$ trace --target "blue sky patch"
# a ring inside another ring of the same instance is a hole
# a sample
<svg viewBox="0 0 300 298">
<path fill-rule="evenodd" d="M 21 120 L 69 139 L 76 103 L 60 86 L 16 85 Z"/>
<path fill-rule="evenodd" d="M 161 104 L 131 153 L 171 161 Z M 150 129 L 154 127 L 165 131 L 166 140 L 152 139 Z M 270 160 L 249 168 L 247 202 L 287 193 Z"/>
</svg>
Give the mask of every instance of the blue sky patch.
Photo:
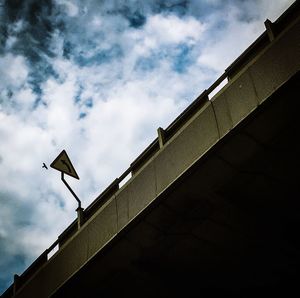
<svg viewBox="0 0 300 298">
<path fill-rule="evenodd" d="M 90 55 L 89 52 L 89 48 L 78 53 L 74 58 L 75 61 L 81 66 L 85 66 L 98 65 L 111 62 L 114 59 L 118 59 L 122 57 L 122 50 L 120 46 L 116 44 L 105 50 L 100 50 L 94 54 Z"/>
<path fill-rule="evenodd" d="M 85 106 L 89 108 L 92 108 L 93 106 L 93 99 L 92 98 L 88 98 L 85 102 Z"/>
<path fill-rule="evenodd" d="M 79 117 L 79 119 L 84 119 L 87 115 L 88 114 L 84 112 L 80 112 Z"/>
<path fill-rule="evenodd" d="M 185 44 L 180 44 L 176 49 L 176 53 L 173 59 L 173 68 L 176 72 L 181 73 L 185 72 L 192 62 L 190 55 L 190 52 L 191 50 L 189 46 Z"/>
</svg>

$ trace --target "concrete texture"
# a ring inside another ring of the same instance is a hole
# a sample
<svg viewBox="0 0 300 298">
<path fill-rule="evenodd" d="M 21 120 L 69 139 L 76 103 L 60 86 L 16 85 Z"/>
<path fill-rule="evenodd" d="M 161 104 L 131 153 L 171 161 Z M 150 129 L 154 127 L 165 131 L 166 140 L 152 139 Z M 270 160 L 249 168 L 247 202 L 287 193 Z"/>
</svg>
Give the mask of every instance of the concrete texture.
<svg viewBox="0 0 300 298">
<path fill-rule="evenodd" d="M 296 24 L 286 32 L 276 38 L 264 52 L 250 68 L 250 72 L 258 95 L 259 102 L 262 102 L 283 83 L 289 79 L 300 67 L 300 25 L 299 20 Z"/>
<path fill-rule="evenodd" d="M 123 189 L 116 194 L 117 214 L 117 219 L 118 233 L 129 221 L 129 210 L 128 203 L 129 193 L 129 189 L 128 187 L 124 187 Z"/>
<path fill-rule="evenodd" d="M 249 72 L 244 72 L 237 78 L 230 83 L 230 88 L 227 88 L 224 92 L 227 99 L 228 109 L 230 113 L 230 117 L 232 121 L 233 126 L 237 125 L 241 121 L 255 109 L 258 105 L 258 101 L 255 89 Z"/>
<path fill-rule="evenodd" d="M 97 213 L 90 221 L 86 227 L 86 232 L 88 235 L 87 244 L 88 242 L 88 257 L 90 258 L 114 236 L 117 232 L 117 211 L 116 200 L 112 199 L 102 208 L 101 212 Z"/>
<path fill-rule="evenodd" d="M 225 134 L 231 130 L 233 126 L 233 122 L 232 121 L 231 116 L 227 102 L 227 98 L 224 92 L 222 92 L 212 98 L 211 101 L 215 112 L 220 138 L 224 136 Z"/>
<path fill-rule="evenodd" d="M 128 209 L 129 219 L 132 219 L 152 201 L 156 198 L 156 185 L 155 170 L 153 162 L 151 162 L 134 176 L 128 184 L 127 186 L 128 190 Z"/>
<path fill-rule="evenodd" d="M 165 189 L 170 183 L 184 172 L 186 168 L 199 158 L 218 141 L 219 135 L 213 109 L 209 101 L 199 112 L 192 122 L 189 123 L 180 134 L 174 136 L 171 142 L 166 143 L 159 155 L 156 156 L 155 161 L 155 165 L 157 185 L 157 193 L 159 193 Z"/>
</svg>

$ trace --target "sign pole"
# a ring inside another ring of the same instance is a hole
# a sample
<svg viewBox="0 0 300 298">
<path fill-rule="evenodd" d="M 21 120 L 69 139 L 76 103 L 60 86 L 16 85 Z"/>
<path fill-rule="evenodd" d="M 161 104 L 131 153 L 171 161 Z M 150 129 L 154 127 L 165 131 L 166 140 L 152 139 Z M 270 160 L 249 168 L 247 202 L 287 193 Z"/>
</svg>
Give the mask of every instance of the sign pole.
<svg viewBox="0 0 300 298">
<path fill-rule="evenodd" d="M 78 228 L 80 228 L 82 226 L 84 217 L 83 216 L 83 210 L 84 210 L 81 206 L 81 202 L 77 195 L 75 193 L 71 188 L 64 178 L 64 172 L 61 172 L 61 179 L 66 186 L 72 194 L 78 203 L 78 208 L 76 209 L 77 213 L 78 223 Z"/>
<path fill-rule="evenodd" d="M 77 195 L 75 193 L 68 184 L 64 178 L 64 172 L 61 172 L 61 179 L 63 182 L 67 187 L 74 197 L 78 203 L 78 208 L 81 208 L 81 202 Z"/>
</svg>

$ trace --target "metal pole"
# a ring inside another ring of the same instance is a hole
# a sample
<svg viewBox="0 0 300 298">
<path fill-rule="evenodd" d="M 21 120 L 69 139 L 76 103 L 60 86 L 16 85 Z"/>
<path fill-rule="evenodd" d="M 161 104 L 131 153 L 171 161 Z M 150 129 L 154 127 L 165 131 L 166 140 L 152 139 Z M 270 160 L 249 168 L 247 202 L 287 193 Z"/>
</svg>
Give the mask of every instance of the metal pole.
<svg viewBox="0 0 300 298">
<path fill-rule="evenodd" d="M 78 208 L 81 208 L 81 202 L 77 195 L 75 193 L 64 179 L 64 174 L 65 173 L 61 172 L 61 179 L 67 187 L 77 201 L 78 203 Z"/>
<path fill-rule="evenodd" d="M 76 209 L 77 213 L 78 227 L 79 229 L 82 225 L 84 220 L 84 216 L 83 211 L 84 210 L 81 206 L 81 202 L 79 198 L 78 197 L 65 180 L 64 178 L 64 174 L 65 173 L 61 172 L 61 179 L 63 182 L 67 187 L 74 197 L 78 203 L 78 208 Z"/>
<path fill-rule="evenodd" d="M 84 209 L 80 207 L 79 207 L 76 209 L 77 213 L 77 217 L 78 229 L 83 225 L 84 221 L 84 215 L 83 211 Z"/>
</svg>

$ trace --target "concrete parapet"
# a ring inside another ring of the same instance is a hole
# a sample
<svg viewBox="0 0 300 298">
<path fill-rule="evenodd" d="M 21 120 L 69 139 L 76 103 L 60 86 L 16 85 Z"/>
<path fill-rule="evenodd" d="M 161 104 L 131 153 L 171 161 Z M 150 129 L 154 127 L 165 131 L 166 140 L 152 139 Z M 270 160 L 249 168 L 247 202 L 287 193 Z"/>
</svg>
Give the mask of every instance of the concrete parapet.
<svg viewBox="0 0 300 298">
<path fill-rule="evenodd" d="M 226 96 L 224 92 L 223 92 L 213 97 L 211 100 L 214 109 L 220 137 L 221 138 L 228 132 L 232 129 L 233 125 Z"/>
<path fill-rule="evenodd" d="M 128 224 L 129 220 L 129 210 L 128 205 L 129 193 L 129 189 L 126 185 L 126 187 L 123 187 L 116 195 L 117 215 L 117 226 L 118 232 L 125 226 Z"/>
<path fill-rule="evenodd" d="M 199 158 L 218 141 L 219 137 L 216 121 L 213 109 L 210 102 L 207 102 L 199 112 L 169 141 L 165 145 L 160 152 L 155 158 L 155 165 L 157 189 L 157 195 L 161 192 L 186 170 L 192 163 Z"/>
<path fill-rule="evenodd" d="M 133 219 L 136 215 L 142 211 L 149 203 L 155 199 L 156 195 L 156 187 L 155 174 L 155 170 L 153 162 L 151 162 L 145 166 L 142 171 L 139 172 L 136 176 L 132 177 L 130 182 L 127 186 L 128 190 L 128 210 L 129 220 Z"/>
<path fill-rule="evenodd" d="M 117 214 L 115 197 L 114 197 L 104 205 L 99 210 L 67 243 L 47 262 L 47 266 L 43 266 L 24 286 L 20 293 L 20 297 L 32 297 L 33 291 L 38 291 L 40 297 L 47 297 L 57 288 L 76 272 L 117 233 Z"/>
<path fill-rule="evenodd" d="M 84 233 L 87 234 L 88 252 L 88 258 L 92 257 L 95 253 L 109 241 L 117 232 L 117 209 L 115 197 L 114 197 L 104 205 L 100 212 L 97 212 L 93 218 L 92 217 L 90 221 L 86 228 L 88 230 Z"/>
<path fill-rule="evenodd" d="M 277 37 L 265 50 L 259 58 L 250 67 L 250 71 L 260 103 L 267 99 L 269 95 L 273 93 L 278 88 L 300 69 L 300 22 L 298 21 L 288 32 L 284 32 Z"/>
<path fill-rule="evenodd" d="M 228 108 L 232 122 L 233 127 L 240 122 L 256 108 L 258 104 L 258 101 L 253 83 L 249 72 L 244 72 L 235 80 L 231 82 L 230 87 L 225 90 L 224 92 L 227 100 Z"/>
</svg>

